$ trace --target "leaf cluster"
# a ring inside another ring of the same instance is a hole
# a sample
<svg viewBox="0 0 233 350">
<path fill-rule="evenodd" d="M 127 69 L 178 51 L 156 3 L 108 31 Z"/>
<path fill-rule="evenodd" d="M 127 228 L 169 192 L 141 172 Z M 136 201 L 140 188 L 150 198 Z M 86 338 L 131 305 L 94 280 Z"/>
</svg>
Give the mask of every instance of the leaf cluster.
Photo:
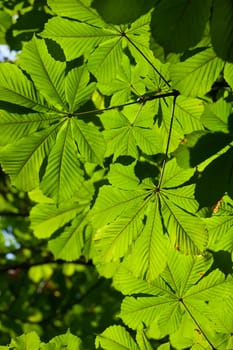
<svg viewBox="0 0 233 350">
<path fill-rule="evenodd" d="M 100 276 L 112 279 L 113 287 L 124 296 L 119 315 L 119 323 L 109 327 L 96 337 L 95 346 L 105 349 L 178 349 L 230 349 L 232 345 L 232 220 L 233 178 L 232 174 L 233 154 L 232 150 L 233 134 L 232 122 L 233 54 L 232 0 L 226 0 L 223 7 L 219 1 L 162 0 L 143 5 L 141 1 L 49 0 L 39 7 L 37 1 L 28 4 L 17 1 L 13 6 L 1 4 L 7 28 L 17 34 L 26 32 L 20 22 L 35 11 L 45 14 L 36 29 L 29 28 L 33 36 L 18 38 L 22 49 L 15 63 L 0 63 L 0 161 L 3 172 L 9 175 L 11 184 L 23 193 L 27 192 L 30 229 L 38 242 L 46 242 L 48 251 L 53 255 L 54 261 L 77 262 L 93 266 Z M 41 345 L 38 335 L 29 333 L 11 342 L 10 348 L 27 337 Z M 6 20 L 19 7 L 23 12 L 12 26 Z M 16 210 L 4 198 L 2 214 Z M 229 310 L 226 322 L 224 316 L 225 310 Z"/>
</svg>

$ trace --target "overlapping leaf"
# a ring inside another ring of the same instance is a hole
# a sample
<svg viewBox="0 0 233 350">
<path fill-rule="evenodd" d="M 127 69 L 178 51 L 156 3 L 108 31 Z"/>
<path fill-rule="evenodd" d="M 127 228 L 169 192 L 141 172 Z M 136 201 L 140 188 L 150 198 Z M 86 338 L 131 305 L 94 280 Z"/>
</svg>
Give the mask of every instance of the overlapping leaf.
<svg viewBox="0 0 233 350">
<path fill-rule="evenodd" d="M 184 183 L 192 176 L 193 170 L 184 171 L 178 168 L 174 160 L 166 169 L 164 177 L 163 187 L 159 192 L 154 185 L 138 184 L 133 169 L 133 165 L 127 166 L 116 164 L 112 166 L 108 177 L 113 186 L 106 186 L 101 189 L 91 214 L 92 222 L 96 229 L 95 240 L 95 247 L 102 263 L 108 263 L 112 261 L 117 261 L 120 257 L 125 257 L 125 265 L 133 265 L 135 275 L 142 276 L 148 280 L 154 280 L 163 270 L 166 263 L 168 248 L 171 244 L 186 253 L 196 254 L 205 249 L 207 244 L 208 234 L 204 223 L 195 213 L 198 207 L 194 197 L 194 186 L 177 186 L 177 184 Z M 180 209 L 183 201 L 190 212 Z"/>
<path fill-rule="evenodd" d="M 64 88 L 64 83 L 66 63 L 57 61 L 52 58 L 48 53 L 47 47 L 45 41 L 37 39 L 34 37 L 31 41 L 25 44 L 23 51 L 20 57 L 20 66 L 27 71 L 30 75 L 37 89 L 51 104 L 59 109 L 66 109 L 65 93 Z M 28 61 L 30 61 L 30 65 L 28 65 Z"/>
<path fill-rule="evenodd" d="M 50 239 L 49 244 L 49 248 L 55 256 L 55 259 L 62 259 L 66 261 L 72 261 L 76 260 L 81 256 L 82 250 L 84 246 L 84 233 L 85 225 L 87 225 L 86 218 L 86 213 L 82 213 L 77 215 L 73 221 L 71 226 L 67 227 L 63 232 L 56 237 Z"/>
<path fill-rule="evenodd" d="M 110 82 L 112 78 L 116 78 L 117 72 L 121 64 L 123 53 L 123 47 L 127 44 L 134 55 L 141 58 L 143 57 L 141 50 L 146 50 L 152 60 L 153 56 L 149 49 L 149 32 L 150 14 L 141 17 L 133 23 L 130 27 L 126 26 L 124 29 L 119 26 L 104 25 L 103 21 L 97 17 L 95 11 L 85 9 L 85 2 L 79 1 L 78 5 L 81 11 L 79 21 L 69 20 L 68 18 L 56 17 L 48 21 L 42 34 L 42 36 L 56 41 L 61 46 L 65 53 L 67 59 L 71 60 L 84 55 L 88 58 L 88 66 L 91 72 L 95 75 L 99 82 L 105 84 Z M 71 13 L 71 9 L 74 5 L 72 0 L 65 12 L 70 18 L 77 18 L 77 12 Z M 51 6 L 61 15 L 63 15 L 62 11 L 63 7 L 60 3 L 56 4 L 51 0 Z M 139 52 L 134 46 L 140 47 Z"/>
<path fill-rule="evenodd" d="M 72 220 L 75 216 L 79 214 L 85 209 L 86 205 L 83 204 L 81 205 L 76 202 L 69 202 L 65 203 L 59 207 L 52 203 L 48 203 L 38 204 L 31 210 L 30 217 L 32 222 L 31 226 L 35 235 L 39 238 L 48 238 L 59 229 Z"/>
<path fill-rule="evenodd" d="M 129 155 L 135 158 L 138 158 L 138 151 L 137 146 L 144 152 L 147 154 L 153 154 L 161 151 L 161 139 L 157 130 L 153 126 L 153 116 L 152 111 L 148 105 L 144 109 L 141 104 L 140 106 L 129 107 L 125 112 L 111 111 L 106 112 L 101 116 L 105 129 L 104 133 L 107 144 L 107 155 L 114 154 L 114 159 L 121 155 Z"/>
<path fill-rule="evenodd" d="M 80 168 L 80 163 L 77 156 L 77 149 L 74 141 L 74 137 L 71 130 L 71 120 L 68 120 L 60 129 L 56 138 L 56 142 L 51 151 L 48 158 L 48 164 L 46 168 L 46 172 L 44 176 L 40 186 L 42 190 L 46 195 L 55 199 L 56 203 L 60 203 L 72 197 L 73 194 L 77 191 L 81 184 L 83 180 L 83 172 Z"/>
<path fill-rule="evenodd" d="M 124 327 L 120 326 L 112 326 L 108 328 L 104 331 L 104 332 L 96 337 L 96 346 L 102 345 L 101 346 L 102 348 L 107 350 L 107 349 L 111 348 L 113 350 L 125 349 L 126 350 L 139 350 L 139 347 Z"/>
<path fill-rule="evenodd" d="M 174 2 L 170 2 L 169 0 L 165 0 L 157 5 L 153 13 L 152 20 L 152 34 L 155 40 L 156 41 L 163 46 L 166 52 L 181 52 L 197 44 L 200 40 L 203 34 L 206 23 L 208 19 L 211 5 L 211 0 L 203 0 L 193 1 L 181 0 Z"/>
<path fill-rule="evenodd" d="M 90 125 L 80 120 L 72 120 L 73 114 L 78 108 L 89 100 L 95 88 L 95 83 L 88 84 L 90 78 L 86 66 L 76 67 L 66 73 L 66 64 L 55 60 L 49 54 L 44 40 L 35 37 L 24 47 L 19 63 L 30 76 L 32 80 L 28 79 L 19 68 L 14 65 L 4 64 L 0 66 L 1 81 L 0 86 L 0 99 L 5 103 L 16 105 L 25 109 L 23 114 L 5 114 L 0 119 L 2 138 L 2 145 L 7 145 L 0 153 L 3 168 L 11 177 L 15 185 L 21 189 L 29 191 L 38 186 L 40 182 L 45 195 L 52 197 L 58 204 L 67 199 L 71 198 L 73 194 L 78 188 L 83 180 L 83 172 L 78 158 L 78 150 L 83 160 L 101 163 L 105 152 L 105 143 L 101 134 L 94 125 Z M 27 64 L 30 59 L 31 65 Z M 6 77 L 7 71 L 10 75 Z M 46 159 L 47 165 L 44 169 Z M 30 112 L 25 115 L 25 111 Z"/>
<path fill-rule="evenodd" d="M 207 49 L 195 54 L 183 62 L 178 63 L 174 64 L 171 68 L 171 77 L 174 88 L 180 91 L 183 95 L 195 97 L 202 96 L 210 90 L 212 85 L 218 77 L 220 73 L 224 66 L 224 62 L 220 58 L 219 59 L 211 48 L 207 48 Z"/>
<path fill-rule="evenodd" d="M 89 23 L 95 26 L 102 26 L 104 22 L 102 21 L 100 17 L 93 8 L 90 7 L 91 1 L 89 0 L 69 0 L 64 3 L 64 1 L 60 0 L 48 0 L 49 5 L 58 16 L 72 18 L 76 19 L 80 21 Z"/>
<path fill-rule="evenodd" d="M 201 327 L 205 327 L 204 323 L 205 317 L 200 313 L 207 308 L 205 300 L 218 300 L 222 302 L 222 295 L 230 297 L 232 285 L 232 278 L 226 280 L 222 273 L 218 271 L 213 272 L 199 281 L 201 277 L 208 269 L 212 261 L 203 257 L 186 257 L 172 251 L 169 255 L 167 269 L 151 284 L 151 292 L 144 292 L 148 295 L 135 297 L 126 297 L 122 304 L 121 312 L 121 316 L 124 322 L 130 327 L 134 329 L 138 328 L 142 322 L 150 328 L 149 335 L 155 326 L 159 329 L 162 336 L 166 334 L 174 332 L 180 325 L 184 313 L 191 314 L 195 320 Z M 133 277 L 133 270 L 131 274 L 125 270 L 116 274 L 114 280 L 114 285 L 121 290 L 122 280 L 125 280 L 124 284 L 128 282 L 127 294 L 137 294 L 136 282 L 137 278 Z"/>
</svg>

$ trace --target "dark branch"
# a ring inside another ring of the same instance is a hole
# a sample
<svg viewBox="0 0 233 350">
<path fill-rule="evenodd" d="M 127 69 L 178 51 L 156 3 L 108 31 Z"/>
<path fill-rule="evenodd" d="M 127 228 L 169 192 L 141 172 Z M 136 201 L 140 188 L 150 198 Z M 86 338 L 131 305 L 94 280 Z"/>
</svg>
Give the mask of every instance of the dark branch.
<svg viewBox="0 0 233 350">
<path fill-rule="evenodd" d="M 40 266 L 48 264 L 62 265 L 67 264 L 73 264 L 89 266 L 93 266 L 93 264 L 91 260 L 87 261 L 81 258 L 77 260 L 73 261 L 65 261 L 60 259 L 58 260 L 54 260 L 50 258 L 48 258 L 42 261 L 32 262 L 27 261 L 21 263 L 9 264 L 0 267 L 0 273 L 2 272 L 6 272 L 10 270 L 14 270 L 21 269 L 27 270 L 35 266 Z"/>
</svg>

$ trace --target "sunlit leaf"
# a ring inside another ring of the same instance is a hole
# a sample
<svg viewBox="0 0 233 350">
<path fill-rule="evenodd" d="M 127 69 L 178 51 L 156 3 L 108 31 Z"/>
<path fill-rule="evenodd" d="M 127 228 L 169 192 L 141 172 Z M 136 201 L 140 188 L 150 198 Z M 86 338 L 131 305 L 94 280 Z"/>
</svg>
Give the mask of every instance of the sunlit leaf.
<svg viewBox="0 0 233 350">
<path fill-rule="evenodd" d="M 210 90 L 212 85 L 218 77 L 222 69 L 223 69 L 224 63 L 221 59 L 217 57 L 213 50 L 210 47 L 192 56 L 183 62 L 177 63 L 171 66 L 171 76 L 174 88 L 180 91 L 183 95 L 195 97 L 202 96 Z"/>
</svg>

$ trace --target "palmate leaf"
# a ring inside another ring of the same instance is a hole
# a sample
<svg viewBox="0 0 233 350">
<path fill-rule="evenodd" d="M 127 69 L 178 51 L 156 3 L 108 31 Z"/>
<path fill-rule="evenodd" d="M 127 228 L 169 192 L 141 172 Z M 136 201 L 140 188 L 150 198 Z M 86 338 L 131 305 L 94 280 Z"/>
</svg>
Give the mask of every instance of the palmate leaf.
<svg viewBox="0 0 233 350">
<path fill-rule="evenodd" d="M 48 196 L 54 198 L 56 203 L 60 203 L 66 200 L 71 198 L 74 192 L 78 190 L 83 180 L 83 172 L 80 167 L 80 163 L 77 156 L 77 150 L 71 128 L 71 121 L 69 118 L 68 121 L 63 124 L 58 133 L 56 140 L 56 142 L 51 151 L 48 158 L 48 164 L 40 186 L 43 192 Z"/>
<path fill-rule="evenodd" d="M 33 37 L 31 41 L 25 44 L 22 53 L 20 57 L 20 65 L 23 69 L 29 73 L 37 89 L 51 104 L 55 106 L 59 109 L 66 109 L 66 104 L 64 87 L 64 83 L 66 63 L 57 61 L 52 58 L 48 53 L 47 47 L 45 41 Z"/>
<path fill-rule="evenodd" d="M 153 281 L 163 270 L 165 266 L 168 248 L 171 244 L 186 254 L 197 254 L 205 249 L 207 245 L 208 233 L 205 225 L 201 218 L 196 216 L 198 205 L 194 197 L 194 185 L 183 186 L 183 183 L 187 182 L 193 174 L 192 170 L 184 171 L 178 167 L 173 159 L 165 169 L 163 187 L 159 192 L 153 184 L 147 185 L 143 183 L 139 185 L 135 182 L 134 165 L 126 166 L 118 164 L 112 165 L 109 175 L 109 181 L 114 186 L 104 186 L 100 191 L 90 216 L 96 231 L 94 239 L 97 254 L 103 264 L 115 261 L 124 256 L 124 263 L 134 266 L 134 274 Z M 183 201 L 186 206 L 186 210 L 181 209 Z M 176 184 L 182 184 L 180 189 Z M 127 189 L 127 180 L 130 185 Z"/>
<path fill-rule="evenodd" d="M 101 92 L 106 95 L 112 95 L 111 100 L 111 105 L 115 105 L 122 104 L 130 100 L 132 92 L 139 96 L 145 94 L 145 85 L 143 80 L 140 76 L 141 72 L 141 66 L 132 66 L 127 56 L 123 55 L 120 67 L 118 69 L 116 78 L 109 84 L 102 84 L 98 81 L 98 87 Z"/>
<path fill-rule="evenodd" d="M 42 36 L 56 41 L 63 49 L 68 60 L 74 59 L 84 54 L 88 59 L 88 66 L 90 70 L 97 78 L 100 82 L 105 83 L 116 77 L 117 71 L 120 66 L 123 54 L 123 46 L 128 45 L 130 49 L 138 56 L 143 57 L 142 54 L 135 49 L 134 45 L 140 46 L 142 49 L 146 49 L 150 53 L 150 57 L 153 58 L 153 54 L 149 49 L 149 32 L 150 14 L 141 17 L 143 18 L 135 21 L 129 29 L 125 28 L 125 32 L 121 27 L 114 26 L 100 25 L 100 23 L 96 26 L 86 23 L 82 21 L 82 10 L 80 20 L 83 22 L 78 22 L 64 18 L 56 17 L 48 21 L 42 34 Z M 79 2 L 81 7 L 84 5 Z M 87 22 L 89 17 L 87 16 Z"/>
<path fill-rule="evenodd" d="M 106 155 L 114 154 L 114 160 L 121 155 L 129 155 L 135 158 L 138 158 L 138 147 L 147 154 L 153 154 L 161 152 L 161 139 L 159 134 L 153 126 L 153 115 L 151 110 L 148 110 L 148 107 L 143 108 L 142 105 L 130 108 L 127 108 L 125 112 L 111 111 L 106 112 L 100 117 L 105 127 L 104 135 L 107 143 L 107 148 Z M 130 114 L 131 120 L 127 119 Z M 142 120 L 144 117 L 144 125 Z"/>
<path fill-rule="evenodd" d="M 212 85 L 218 77 L 220 73 L 224 66 L 224 62 L 220 58 L 219 59 L 211 48 L 208 48 L 192 56 L 183 62 L 177 63 L 171 66 L 171 76 L 173 87 L 181 92 L 185 96 L 191 96 L 193 97 L 202 96 L 210 90 Z"/>
<path fill-rule="evenodd" d="M 35 37 L 24 46 L 20 63 L 24 69 L 31 77 L 34 83 L 15 65 L 11 65 L 15 77 L 19 82 L 14 80 L 10 73 L 8 81 L 5 76 L 8 69 L 8 64 L 2 72 L 2 86 L 3 92 L 0 96 L 0 100 L 11 104 L 18 108 L 25 107 L 22 114 L 12 114 L 4 115 L 0 118 L 1 132 L 3 136 L 1 141 L 3 145 L 10 144 L 1 151 L 1 158 L 4 168 L 9 174 L 17 187 L 24 190 L 29 191 L 37 187 L 42 179 L 41 187 L 45 195 L 53 198 L 57 204 L 72 197 L 82 182 L 83 172 L 78 158 L 80 153 L 84 161 L 102 163 L 105 150 L 105 142 L 97 127 L 80 120 L 72 120 L 78 116 L 73 116 L 80 106 L 89 100 L 95 88 L 95 83 L 89 83 L 90 75 L 85 65 L 73 68 L 66 73 L 66 64 L 55 60 L 49 54 L 44 40 Z M 49 102 L 38 96 L 35 87 L 40 91 Z M 27 65 L 28 60 L 32 61 L 31 65 Z M 35 111 L 42 113 L 32 113 L 31 108 Z M 33 170 L 29 170 L 33 164 Z"/>
<path fill-rule="evenodd" d="M 156 324 L 160 331 L 161 337 L 178 329 L 184 313 L 187 312 L 193 316 L 197 323 L 203 325 L 202 319 L 206 319 L 201 314 L 202 310 L 206 310 L 208 306 L 204 301 L 209 300 L 222 301 L 222 295 L 230 297 L 232 285 L 232 278 L 226 280 L 223 274 L 219 271 L 215 271 L 204 277 L 197 283 L 211 264 L 211 260 L 201 256 L 195 257 L 187 257 L 183 256 L 171 250 L 169 257 L 167 267 L 160 277 L 149 283 L 151 291 L 144 293 L 148 296 L 126 297 L 123 302 L 120 315 L 125 323 L 131 328 L 137 329 L 143 322 L 145 326 L 150 328 L 149 332 L 151 337 L 153 328 Z M 138 279 L 128 272 L 124 269 L 122 273 L 119 271 L 114 278 L 114 285 L 121 290 L 121 285 L 124 291 L 124 287 L 120 282 L 123 277 L 131 283 L 131 291 L 128 285 L 128 294 L 137 294 L 137 288 L 135 288 Z M 195 312 L 197 303 L 199 307 L 199 313 Z M 121 274 L 120 281 L 118 275 Z"/>
</svg>

